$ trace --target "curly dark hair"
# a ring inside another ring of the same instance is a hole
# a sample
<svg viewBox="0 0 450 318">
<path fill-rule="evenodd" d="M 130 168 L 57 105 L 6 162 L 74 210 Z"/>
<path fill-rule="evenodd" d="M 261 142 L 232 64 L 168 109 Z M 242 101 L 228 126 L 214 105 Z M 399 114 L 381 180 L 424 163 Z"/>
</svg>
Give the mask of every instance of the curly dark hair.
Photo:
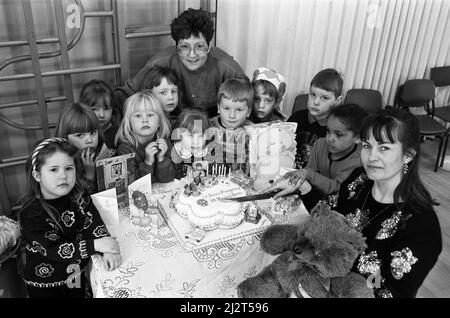
<svg viewBox="0 0 450 318">
<path fill-rule="evenodd" d="M 193 35 L 198 38 L 201 33 L 203 35 L 208 45 L 212 39 L 214 34 L 214 24 L 210 17 L 208 12 L 200 9 L 196 10 L 191 8 L 189 8 L 181 14 L 176 18 L 172 20 L 171 26 L 171 34 L 177 45 L 180 39 L 186 39 Z"/>
<path fill-rule="evenodd" d="M 337 118 L 340 121 L 346 126 L 346 128 L 354 133 L 354 135 L 359 136 L 361 128 L 362 122 L 368 115 L 368 114 L 363 108 L 356 104 L 352 104 L 342 104 L 332 108 L 328 114 L 328 118 L 333 117 Z"/>
</svg>

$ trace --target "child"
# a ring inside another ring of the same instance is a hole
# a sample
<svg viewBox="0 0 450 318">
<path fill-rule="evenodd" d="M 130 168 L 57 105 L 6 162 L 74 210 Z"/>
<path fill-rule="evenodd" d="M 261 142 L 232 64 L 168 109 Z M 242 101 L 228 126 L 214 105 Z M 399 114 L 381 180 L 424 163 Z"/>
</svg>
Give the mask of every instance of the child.
<svg viewBox="0 0 450 318">
<path fill-rule="evenodd" d="M 95 169 L 96 160 L 107 158 L 115 155 L 115 149 L 109 149 L 105 143 L 100 124 L 93 110 L 87 105 L 80 103 L 76 103 L 63 109 L 57 122 L 55 136 L 66 139 L 78 149 L 82 165 L 76 168 L 80 177 L 80 181 L 90 194 L 97 192 L 96 174 Z"/>
<path fill-rule="evenodd" d="M 173 125 L 179 113 L 180 107 L 177 107 L 180 99 L 178 87 L 180 83 L 178 77 L 171 68 L 155 65 L 150 70 L 145 77 L 142 89 L 149 89 L 159 101 L 166 115 Z"/>
<path fill-rule="evenodd" d="M 367 116 L 367 112 L 362 108 L 355 104 L 345 104 L 334 107 L 330 111 L 327 120 L 327 129 L 326 138 L 319 138 L 313 145 L 310 158 L 306 167 L 299 170 L 287 173 L 284 178 L 288 178 L 291 184 L 296 184 L 300 185 L 306 180 L 312 185 L 312 191 L 302 198 L 306 208 L 309 210 L 321 199 L 328 195 L 338 192 L 341 182 L 345 180 L 354 169 L 362 165 L 360 157 L 361 150 L 359 134 L 363 119 Z"/>
<path fill-rule="evenodd" d="M 171 157 L 176 169 L 176 174 L 175 178 L 180 179 L 185 177 L 190 167 L 195 168 L 195 162 L 204 160 L 209 150 L 205 147 L 206 143 L 206 137 L 205 132 L 209 126 L 207 113 L 197 109 L 187 108 L 182 110 L 176 121 L 172 135 L 172 140 L 176 140 L 173 147 Z"/>
<path fill-rule="evenodd" d="M 227 79 L 219 88 L 217 100 L 218 100 L 218 111 L 219 115 L 211 119 L 210 126 L 215 127 L 207 131 L 213 136 L 206 136 L 213 139 L 212 149 L 214 156 L 208 160 L 220 163 L 225 163 L 227 168 L 231 167 L 233 171 L 239 169 L 248 172 L 247 161 L 247 150 L 243 148 L 249 145 L 247 144 L 243 127 L 254 124 L 248 119 L 253 106 L 254 90 L 249 80 L 244 78 Z"/>
<path fill-rule="evenodd" d="M 305 167 L 309 159 L 311 148 L 314 143 L 317 139 L 326 135 L 326 124 L 329 111 L 334 107 L 342 102 L 343 98 L 342 95 L 343 80 L 341 75 L 334 69 L 324 69 L 315 75 L 310 84 L 310 88 L 307 109 L 301 110 L 292 114 L 288 121 L 298 123 L 296 134 L 297 148 L 297 168 Z"/>
<path fill-rule="evenodd" d="M 276 121 L 285 121 L 286 119 L 281 113 L 279 107 L 286 89 L 286 85 L 284 77 L 273 70 L 263 67 L 259 67 L 253 74 L 252 84 L 254 88 L 254 92 L 255 96 L 254 101 L 254 106 L 250 118 L 252 122 L 257 123 Z"/>
<path fill-rule="evenodd" d="M 84 85 L 81 91 L 79 102 L 87 105 L 91 107 L 98 119 L 100 123 L 104 138 L 104 141 L 108 148 L 115 149 L 114 139 L 118 129 L 118 124 L 120 120 L 116 104 L 114 100 L 111 87 L 105 81 L 93 79 Z"/>
<path fill-rule="evenodd" d="M 103 261 L 107 270 L 114 270 L 121 265 L 120 249 L 117 241 L 111 237 L 97 210 L 87 194 L 76 180 L 76 172 L 75 157 L 78 149 L 62 138 L 50 138 L 39 143 L 27 160 L 26 169 L 28 179 L 26 192 L 21 201 L 23 206 L 19 214 L 22 235 L 26 245 L 26 261 L 23 274 L 29 297 L 43 297 L 47 298 L 60 297 L 84 297 L 86 281 L 84 270 L 89 261 L 91 256 L 97 252 L 103 253 Z"/>
<path fill-rule="evenodd" d="M 140 178 L 151 172 L 152 182 L 169 182 L 173 180 L 175 176 L 175 168 L 170 158 L 172 144 L 169 139 L 170 133 L 170 123 L 163 111 L 160 103 L 151 92 L 140 92 L 134 94 L 127 99 L 124 106 L 124 117 L 118 131 L 116 138 L 117 150 L 119 155 L 131 153 L 135 153 L 135 178 Z"/>
</svg>

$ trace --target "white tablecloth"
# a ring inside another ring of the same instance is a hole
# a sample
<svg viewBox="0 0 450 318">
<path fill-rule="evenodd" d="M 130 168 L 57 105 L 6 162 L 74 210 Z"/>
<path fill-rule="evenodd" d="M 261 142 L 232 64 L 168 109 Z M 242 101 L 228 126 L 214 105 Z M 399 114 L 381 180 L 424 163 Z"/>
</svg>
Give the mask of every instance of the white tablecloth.
<svg viewBox="0 0 450 318">
<path fill-rule="evenodd" d="M 122 298 L 137 297 L 162 297 L 166 298 L 185 297 L 215 297 L 222 298 L 237 297 L 236 286 L 246 278 L 257 274 L 266 266 L 272 262 L 275 257 L 264 253 L 260 248 L 259 240 L 262 232 L 256 233 L 243 237 L 228 240 L 188 252 L 182 246 L 165 221 L 163 227 L 157 231 L 147 228 L 142 228 L 131 225 L 129 218 L 119 212 L 119 224 L 107 224 L 108 228 L 113 236 L 119 241 L 122 255 L 122 264 L 118 269 L 108 272 L 104 269 L 100 255 L 93 255 L 90 276 L 94 297 Z M 305 218 L 308 214 L 302 203 L 297 210 L 277 218 L 275 222 L 298 222 Z"/>
</svg>

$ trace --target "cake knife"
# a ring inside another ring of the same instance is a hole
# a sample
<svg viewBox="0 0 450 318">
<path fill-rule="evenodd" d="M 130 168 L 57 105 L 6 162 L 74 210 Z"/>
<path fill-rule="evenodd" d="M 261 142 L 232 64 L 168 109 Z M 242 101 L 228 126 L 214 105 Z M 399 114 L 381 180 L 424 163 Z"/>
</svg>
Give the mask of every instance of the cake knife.
<svg viewBox="0 0 450 318">
<path fill-rule="evenodd" d="M 262 193 L 238 197 L 232 197 L 222 198 L 219 200 L 224 201 L 234 201 L 239 202 L 254 201 L 259 200 L 268 199 L 272 197 L 276 194 L 282 190 L 280 189 L 276 189 L 269 192 Z"/>
</svg>

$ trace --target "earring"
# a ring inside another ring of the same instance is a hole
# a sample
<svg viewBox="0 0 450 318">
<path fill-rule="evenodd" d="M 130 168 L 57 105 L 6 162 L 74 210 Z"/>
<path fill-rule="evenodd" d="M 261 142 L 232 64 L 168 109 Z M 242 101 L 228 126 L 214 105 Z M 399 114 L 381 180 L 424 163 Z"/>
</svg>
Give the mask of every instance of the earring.
<svg viewBox="0 0 450 318">
<path fill-rule="evenodd" d="M 403 175 L 407 174 L 408 170 L 408 164 L 405 162 L 403 165 Z"/>
</svg>

